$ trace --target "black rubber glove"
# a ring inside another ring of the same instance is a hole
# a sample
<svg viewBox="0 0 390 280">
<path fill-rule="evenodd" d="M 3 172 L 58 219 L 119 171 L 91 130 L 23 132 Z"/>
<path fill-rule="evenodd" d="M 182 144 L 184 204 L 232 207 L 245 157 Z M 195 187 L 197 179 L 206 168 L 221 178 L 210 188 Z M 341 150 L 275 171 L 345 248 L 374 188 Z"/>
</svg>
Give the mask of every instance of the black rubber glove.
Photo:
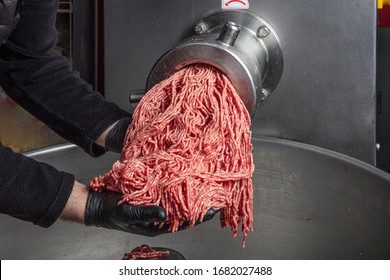
<svg viewBox="0 0 390 280">
<path fill-rule="evenodd" d="M 168 231 L 169 225 L 165 225 L 161 228 L 154 224 L 156 222 L 164 222 L 166 219 L 166 214 L 164 209 L 158 206 L 132 206 L 125 203 L 118 205 L 118 201 L 121 199 L 122 195 L 116 192 L 108 191 L 97 192 L 90 190 L 88 194 L 85 219 L 85 224 L 88 226 L 94 226 L 118 230 L 140 235 L 151 236 L 157 236 L 166 233 L 171 233 Z M 216 212 L 211 208 L 204 217 L 203 221 L 207 221 L 213 218 Z M 181 230 L 188 228 L 188 224 L 184 224 L 178 229 Z"/>
<path fill-rule="evenodd" d="M 131 123 L 132 119 L 130 118 L 124 118 L 120 120 L 116 123 L 116 124 L 109 132 L 105 140 L 105 150 L 117 153 L 121 153 L 123 149 L 123 146 L 124 140 L 128 127 Z"/>
</svg>

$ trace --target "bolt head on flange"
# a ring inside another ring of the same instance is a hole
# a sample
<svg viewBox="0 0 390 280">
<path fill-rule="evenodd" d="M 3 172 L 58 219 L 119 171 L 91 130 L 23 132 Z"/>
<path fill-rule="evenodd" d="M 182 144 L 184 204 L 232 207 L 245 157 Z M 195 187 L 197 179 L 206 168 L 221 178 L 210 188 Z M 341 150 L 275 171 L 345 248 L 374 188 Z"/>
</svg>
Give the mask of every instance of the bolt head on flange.
<svg viewBox="0 0 390 280">
<path fill-rule="evenodd" d="M 268 27 L 264 26 L 263 26 L 259 28 L 257 32 L 257 36 L 260 38 L 264 38 L 268 36 L 270 33 L 270 29 Z"/>
</svg>

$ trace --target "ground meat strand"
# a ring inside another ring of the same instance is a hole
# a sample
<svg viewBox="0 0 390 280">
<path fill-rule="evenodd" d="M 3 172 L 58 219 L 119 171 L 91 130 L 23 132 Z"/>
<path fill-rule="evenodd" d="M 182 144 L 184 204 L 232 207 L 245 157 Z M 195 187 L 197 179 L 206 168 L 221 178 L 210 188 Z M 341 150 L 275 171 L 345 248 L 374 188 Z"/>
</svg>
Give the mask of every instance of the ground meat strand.
<svg viewBox="0 0 390 280">
<path fill-rule="evenodd" d="M 135 248 L 129 253 L 125 253 L 123 257 L 123 260 L 127 260 L 146 259 L 151 259 L 165 257 L 170 255 L 170 252 L 167 250 L 158 251 L 153 249 L 148 245 L 144 244 Z"/>
<path fill-rule="evenodd" d="M 121 159 L 114 164 L 111 171 L 92 180 L 89 185 L 96 191 L 103 189 L 119 192 L 123 194 L 120 204 L 125 202 L 134 205 L 149 204 L 162 206 L 167 212 L 167 222 L 172 232 L 176 231 L 180 225 L 187 221 L 192 227 L 197 220 L 202 220 L 206 212 L 211 208 L 217 210 L 222 208 L 220 218 L 222 227 L 230 227 L 236 237 L 238 227 L 242 222 L 243 242 L 244 247 L 248 231 L 252 230 L 253 216 L 252 212 L 253 198 L 252 182 L 251 178 L 254 170 L 252 151 L 250 125 L 250 117 L 241 99 L 226 76 L 214 67 L 201 64 L 185 67 L 151 89 L 142 99 L 133 114 L 133 121 L 127 132 Z"/>
</svg>

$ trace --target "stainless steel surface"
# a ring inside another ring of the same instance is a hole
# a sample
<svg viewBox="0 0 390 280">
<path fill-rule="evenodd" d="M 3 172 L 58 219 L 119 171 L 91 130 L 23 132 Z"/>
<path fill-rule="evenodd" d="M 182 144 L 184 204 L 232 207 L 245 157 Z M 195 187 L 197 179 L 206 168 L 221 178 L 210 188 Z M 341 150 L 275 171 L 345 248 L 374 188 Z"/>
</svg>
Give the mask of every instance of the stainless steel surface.
<svg viewBox="0 0 390 280">
<path fill-rule="evenodd" d="M 390 119 L 390 81 L 389 77 L 390 69 L 390 28 L 379 28 L 378 33 L 378 88 L 379 98 L 378 102 L 377 131 L 377 149 L 378 153 L 377 166 L 385 171 L 390 172 L 390 125 L 389 127 Z"/>
<path fill-rule="evenodd" d="M 253 133 L 257 136 L 270 136 L 304 142 L 346 154 L 375 165 L 376 147 L 375 131 L 376 127 L 375 109 L 376 75 L 376 1 L 368 0 L 340 1 L 336 0 L 258 0 L 250 2 L 250 11 L 258 15 L 270 24 L 278 34 L 283 54 L 283 74 L 277 87 L 257 112 L 253 124 Z M 149 74 L 156 62 L 168 51 L 175 47 L 178 43 L 191 35 L 195 27 L 203 18 L 221 11 L 221 0 L 147 0 L 141 1 L 129 0 L 105 1 L 105 90 L 107 98 L 127 110 L 132 110 L 128 100 L 129 90 L 144 88 Z"/>
<path fill-rule="evenodd" d="M 0 216 L 0 259 L 121 259 L 124 253 L 144 243 L 158 247 L 166 247 L 178 251 L 187 259 L 382 259 L 390 259 L 390 175 L 365 163 L 340 154 L 312 146 L 289 141 L 266 138 L 253 138 L 255 170 L 254 177 L 254 231 L 249 233 L 246 249 L 241 247 L 242 235 L 234 239 L 229 229 L 220 229 L 218 216 L 208 222 L 186 231 L 150 238 L 108 230 L 87 227 L 77 224 L 59 221 L 48 229 L 43 229 L 6 216 Z M 111 153 L 97 159 L 91 158 L 73 145 L 63 148 L 32 154 L 35 159 L 50 163 L 58 168 L 75 174 L 78 180 L 86 183 L 94 176 L 107 171 L 118 156 Z"/>
<path fill-rule="evenodd" d="M 204 18 L 194 26 L 194 31 L 192 35 L 181 42 L 161 58 L 152 69 L 147 82 L 147 89 L 149 89 L 175 72 L 185 66 L 196 63 L 203 63 L 215 66 L 228 77 L 239 94 L 252 117 L 254 116 L 260 104 L 276 87 L 282 74 L 283 58 L 276 32 L 272 31 L 272 27 L 262 19 L 256 15 L 247 11 L 228 11 L 220 13 L 216 13 Z M 259 37 L 258 33 L 261 28 L 268 30 L 267 36 Z M 263 88 L 267 94 L 263 93 Z"/>
</svg>

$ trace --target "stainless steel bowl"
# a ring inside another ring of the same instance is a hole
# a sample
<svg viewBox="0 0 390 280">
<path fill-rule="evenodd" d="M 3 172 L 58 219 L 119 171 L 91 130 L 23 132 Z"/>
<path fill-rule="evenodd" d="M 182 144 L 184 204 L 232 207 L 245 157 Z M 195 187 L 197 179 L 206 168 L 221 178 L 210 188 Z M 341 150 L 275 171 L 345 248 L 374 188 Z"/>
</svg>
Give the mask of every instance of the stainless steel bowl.
<svg viewBox="0 0 390 280">
<path fill-rule="evenodd" d="M 0 216 L 0 259 L 120 259 L 126 250 L 144 243 L 151 246 L 172 248 L 184 255 L 187 259 L 390 259 L 390 175 L 370 165 L 338 153 L 312 146 L 284 140 L 268 138 L 254 138 L 252 142 L 254 147 L 254 160 L 256 167 L 253 179 L 254 183 L 254 231 L 249 233 L 246 248 L 242 248 L 241 235 L 234 239 L 229 229 L 221 229 L 217 217 L 192 229 L 172 234 L 151 238 L 96 228 L 89 228 L 75 223 L 59 221 L 48 229 L 43 229 L 6 216 Z M 75 146 L 66 146 L 59 149 L 47 149 L 29 155 L 36 159 L 49 163 L 60 169 L 75 174 L 78 179 L 86 183 L 94 176 L 108 171 L 118 156 L 113 154 L 107 154 L 98 159 L 91 158 Z"/>
</svg>

